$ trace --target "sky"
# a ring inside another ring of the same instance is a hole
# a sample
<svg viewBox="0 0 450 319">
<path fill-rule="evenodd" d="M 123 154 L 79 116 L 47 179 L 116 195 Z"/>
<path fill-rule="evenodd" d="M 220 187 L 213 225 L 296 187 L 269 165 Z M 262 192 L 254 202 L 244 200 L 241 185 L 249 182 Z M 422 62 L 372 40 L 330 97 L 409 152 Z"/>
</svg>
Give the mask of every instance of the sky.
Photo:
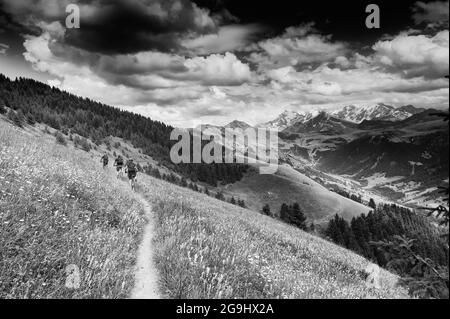
<svg viewBox="0 0 450 319">
<path fill-rule="evenodd" d="M 449 106 L 449 84 L 445 77 L 449 70 L 449 1 L 323 1 L 183 0 L 0 0 L 0 72 L 12 78 L 19 76 L 33 78 L 72 93 L 140 114 L 179 127 L 194 127 L 200 124 L 222 125 L 237 119 L 253 124 L 270 121 L 285 110 L 304 112 L 322 110 L 331 111 L 347 105 L 371 105 L 383 103 L 395 106 L 410 105 L 443 109 Z M 75 3 L 80 9 L 80 29 L 66 29 L 66 6 Z M 376 3 L 380 9 L 380 29 L 366 28 L 366 5 Z"/>
</svg>

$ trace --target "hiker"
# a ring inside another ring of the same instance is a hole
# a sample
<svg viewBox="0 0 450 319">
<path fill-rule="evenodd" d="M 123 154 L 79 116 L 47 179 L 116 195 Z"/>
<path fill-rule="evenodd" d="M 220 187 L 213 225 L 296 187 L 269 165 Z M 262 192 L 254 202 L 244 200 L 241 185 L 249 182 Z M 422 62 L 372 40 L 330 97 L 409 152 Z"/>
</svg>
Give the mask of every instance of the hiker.
<svg viewBox="0 0 450 319">
<path fill-rule="evenodd" d="M 123 173 L 124 161 L 123 157 L 121 155 L 117 155 L 119 156 L 115 159 L 114 166 L 116 167 L 117 173 L 117 178 L 119 179 Z"/>
<path fill-rule="evenodd" d="M 131 188 L 134 190 L 135 190 L 136 185 L 137 167 L 133 159 L 129 159 L 126 164 L 126 172 L 128 176 L 130 183 Z"/>
<path fill-rule="evenodd" d="M 105 153 L 102 157 L 100 161 L 103 163 L 103 169 L 107 169 L 106 168 L 108 164 L 109 160 L 107 153 Z"/>
</svg>

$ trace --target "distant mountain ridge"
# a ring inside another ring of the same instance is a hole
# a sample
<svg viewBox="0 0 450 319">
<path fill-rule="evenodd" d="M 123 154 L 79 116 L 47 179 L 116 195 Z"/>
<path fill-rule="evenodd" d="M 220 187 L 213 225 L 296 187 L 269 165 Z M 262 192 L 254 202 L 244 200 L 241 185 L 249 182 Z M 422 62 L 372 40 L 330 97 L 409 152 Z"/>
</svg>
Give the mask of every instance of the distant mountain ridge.
<svg viewBox="0 0 450 319">
<path fill-rule="evenodd" d="M 365 121 L 371 121 L 373 120 L 395 122 L 404 120 L 422 112 L 426 110 L 422 108 L 417 108 L 412 105 L 403 106 L 396 108 L 386 104 L 381 103 L 371 106 L 358 106 L 352 105 L 346 106 L 341 109 L 332 112 L 320 111 L 307 112 L 285 111 L 282 113 L 275 119 L 271 121 L 257 125 L 259 127 L 263 127 L 271 129 L 277 129 L 282 131 L 290 127 L 297 126 L 303 124 L 324 113 L 338 119 L 353 123 L 359 124 Z"/>
<path fill-rule="evenodd" d="M 408 118 L 414 115 L 424 111 L 424 109 L 418 109 L 411 105 L 405 106 L 398 108 L 388 105 L 382 103 L 372 106 L 353 106 L 355 105 L 346 106 L 341 110 L 332 112 L 331 114 L 336 117 L 345 120 L 356 123 L 360 123 L 366 120 L 400 121 Z"/>
</svg>

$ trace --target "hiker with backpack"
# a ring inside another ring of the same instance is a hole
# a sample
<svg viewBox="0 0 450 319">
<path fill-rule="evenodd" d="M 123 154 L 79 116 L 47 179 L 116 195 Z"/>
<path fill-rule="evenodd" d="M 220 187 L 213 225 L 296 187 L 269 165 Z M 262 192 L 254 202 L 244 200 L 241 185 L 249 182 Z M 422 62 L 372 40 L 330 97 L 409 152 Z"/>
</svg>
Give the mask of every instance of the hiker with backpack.
<svg viewBox="0 0 450 319">
<path fill-rule="evenodd" d="M 133 190 L 135 190 L 136 186 L 137 167 L 133 159 L 129 159 L 126 164 L 126 172 L 128 176 L 129 182 L 130 180 L 130 185 Z"/>
<path fill-rule="evenodd" d="M 123 173 L 124 161 L 123 157 L 120 155 L 115 159 L 114 166 L 116 167 L 117 173 L 117 178 L 119 179 Z"/>
<path fill-rule="evenodd" d="M 107 166 L 109 161 L 109 158 L 106 152 L 102 157 L 100 161 L 103 163 L 103 169 L 106 169 Z"/>
</svg>

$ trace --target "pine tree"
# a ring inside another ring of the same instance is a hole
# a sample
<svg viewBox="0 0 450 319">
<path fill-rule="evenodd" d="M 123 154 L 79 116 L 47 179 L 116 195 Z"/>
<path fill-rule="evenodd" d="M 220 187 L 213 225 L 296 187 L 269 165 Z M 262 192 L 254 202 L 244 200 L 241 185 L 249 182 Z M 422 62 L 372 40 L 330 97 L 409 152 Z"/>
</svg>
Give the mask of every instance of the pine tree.
<svg viewBox="0 0 450 319">
<path fill-rule="evenodd" d="M 307 230 L 306 219 L 306 218 L 300 208 L 300 206 L 298 203 L 294 203 L 291 208 L 290 213 L 290 223 L 294 225 L 303 230 Z"/>
<path fill-rule="evenodd" d="M 289 214 L 290 210 L 288 205 L 284 203 L 283 203 L 280 209 L 280 219 L 287 223 L 289 223 Z"/>
<path fill-rule="evenodd" d="M 374 209 L 376 209 L 376 204 L 373 198 L 370 198 L 369 204 L 369 208 L 370 207 Z"/>
<path fill-rule="evenodd" d="M 271 216 L 271 212 L 269 204 L 265 204 L 262 209 L 262 214 L 269 216 Z"/>
<path fill-rule="evenodd" d="M 334 219 L 330 220 L 330 221 L 327 228 L 325 233 L 327 237 L 328 237 L 335 243 L 344 247 L 345 247 L 345 240 L 339 226 L 339 216 L 335 215 Z"/>
</svg>

